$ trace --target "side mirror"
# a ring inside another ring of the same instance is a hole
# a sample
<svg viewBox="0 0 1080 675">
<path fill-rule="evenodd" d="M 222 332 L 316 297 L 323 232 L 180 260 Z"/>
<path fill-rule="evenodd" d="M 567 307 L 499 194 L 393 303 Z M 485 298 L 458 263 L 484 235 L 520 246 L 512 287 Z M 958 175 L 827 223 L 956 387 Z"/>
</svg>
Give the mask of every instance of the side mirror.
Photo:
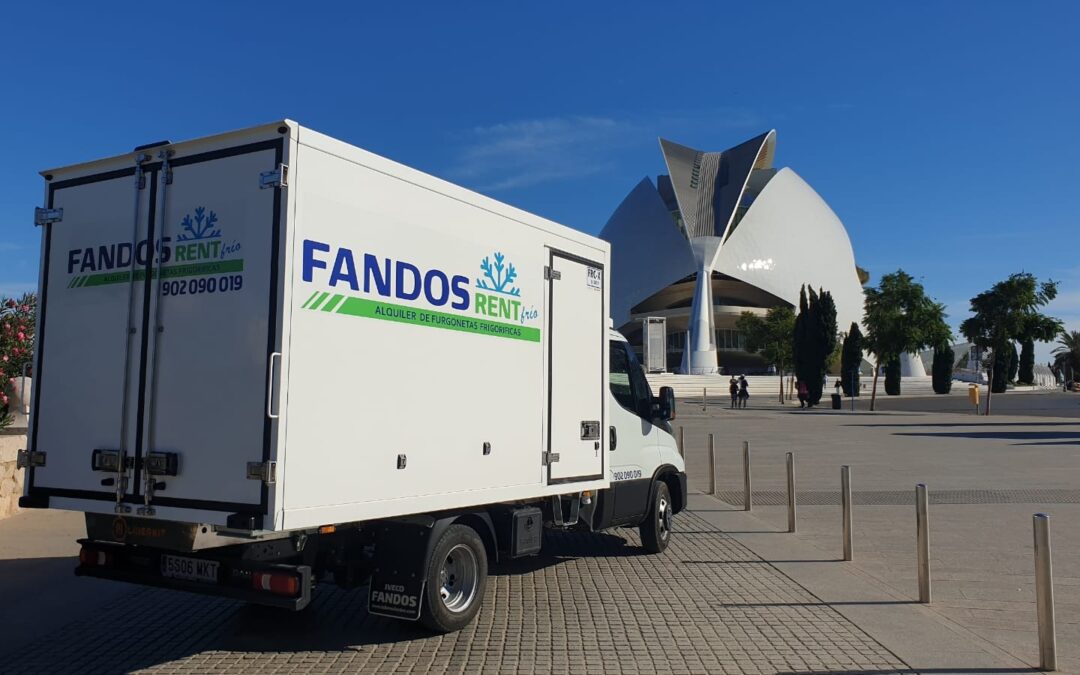
<svg viewBox="0 0 1080 675">
<path fill-rule="evenodd" d="M 664 386 L 660 388 L 658 396 L 654 398 L 653 407 L 656 414 L 659 418 L 666 421 L 676 419 L 676 405 L 674 392 L 671 386 Z"/>
</svg>

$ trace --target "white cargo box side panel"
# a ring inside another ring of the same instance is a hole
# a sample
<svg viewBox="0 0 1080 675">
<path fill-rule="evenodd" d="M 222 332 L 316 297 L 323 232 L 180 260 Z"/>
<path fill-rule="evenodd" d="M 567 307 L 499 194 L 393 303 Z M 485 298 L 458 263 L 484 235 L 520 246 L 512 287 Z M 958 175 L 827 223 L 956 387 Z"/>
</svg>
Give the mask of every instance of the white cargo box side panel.
<svg viewBox="0 0 1080 675">
<path fill-rule="evenodd" d="M 490 503 L 606 486 L 603 453 L 597 453 L 595 472 L 583 481 L 550 486 L 543 458 L 547 445 L 547 307 L 550 282 L 544 276 L 554 247 L 606 264 L 608 251 L 603 243 L 301 128 L 292 188 L 296 211 L 292 225 L 292 300 L 284 416 L 288 423 L 282 480 L 285 529 Z M 590 317 L 598 344 L 606 344 L 606 318 Z M 598 371 L 592 382 L 605 377 L 606 355 L 593 364 Z M 602 416 L 605 397 L 597 386 L 595 414 Z"/>
</svg>

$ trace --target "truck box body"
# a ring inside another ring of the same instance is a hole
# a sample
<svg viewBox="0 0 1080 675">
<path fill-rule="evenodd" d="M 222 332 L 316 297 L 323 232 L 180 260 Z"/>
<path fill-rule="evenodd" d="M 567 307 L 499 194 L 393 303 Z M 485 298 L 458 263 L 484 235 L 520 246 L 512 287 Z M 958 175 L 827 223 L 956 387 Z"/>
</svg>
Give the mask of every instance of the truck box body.
<svg viewBox="0 0 1080 675">
<path fill-rule="evenodd" d="M 605 242 L 489 199 L 286 121 L 195 141 L 171 144 L 46 173 L 38 341 L 35 370 L 26 504 L 99 513 L 123 513 L 248 530 L 287 530 L 512 501 L 607 487 L 606 437 L 608 246 Z"/>
</svg>

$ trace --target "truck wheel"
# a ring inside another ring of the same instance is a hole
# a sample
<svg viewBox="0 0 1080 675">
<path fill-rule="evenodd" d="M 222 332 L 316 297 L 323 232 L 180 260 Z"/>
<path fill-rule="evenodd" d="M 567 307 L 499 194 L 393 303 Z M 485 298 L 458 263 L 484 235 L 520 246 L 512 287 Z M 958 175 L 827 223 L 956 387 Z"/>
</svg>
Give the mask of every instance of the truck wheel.
<svg viewBox="0 0 1080 675">
<path fill-rule="evenodd" d="M 479 611 L 486 586 L 487 574 L 487 556 L 485 546 L 476 531 L 466 525 L 453 524 L 442 534 L 432 552 L 425 575 L 426 583 L 420 621 L 431 630 L 444 633 L 457 631 L 469 624 Z"/>
<path fill-rule="evenodd" d="M 672 530 L 673 514 L 672 502 L 667 484 L 661 480 L 656 480 L 653 485 L 649 509 L 646 516 L 639 529 L 643 547 L 651 553 L 660 553 L 666 549 L 670 540 Z"/>
</svg>

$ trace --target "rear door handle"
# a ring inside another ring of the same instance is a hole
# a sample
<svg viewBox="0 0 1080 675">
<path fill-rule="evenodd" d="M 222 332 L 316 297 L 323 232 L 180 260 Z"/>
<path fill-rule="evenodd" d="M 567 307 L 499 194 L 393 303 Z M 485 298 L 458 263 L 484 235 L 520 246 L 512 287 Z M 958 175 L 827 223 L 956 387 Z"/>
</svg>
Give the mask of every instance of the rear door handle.
<svg viewBox="0 0 1080 675">
<path fill-rule="evenodd" d="M 609 428 L 609 451 L 615 451 L 617 444 L 617 436 L 616 427 L 612 425 Z"/>
<path fill-rule="evenodd" d="M 269 419 L 279 419 L 279 413 L 274 411 L 274 405 L 277 401 L 275 395 L 275 386 L 277 379 L 275 376 L 276 372 L 274 365 L 276 360 L 280 365 L 281 352 L 271 352 L 268 363 L 266 413 Z"/>
</svg>

